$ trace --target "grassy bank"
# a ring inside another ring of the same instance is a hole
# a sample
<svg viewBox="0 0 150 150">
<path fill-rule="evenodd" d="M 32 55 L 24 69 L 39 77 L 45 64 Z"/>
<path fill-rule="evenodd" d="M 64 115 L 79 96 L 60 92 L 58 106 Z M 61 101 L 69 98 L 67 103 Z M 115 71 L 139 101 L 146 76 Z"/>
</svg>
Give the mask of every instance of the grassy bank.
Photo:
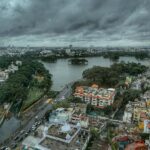
<svg viewBox="0 0 150 150">
<path fill-rule="evenodd" d="M 24 102 L 22 106 L 22 110 L 24 110 L 29 107 L 34 103 L 40 99 L 44 93 L 44 90 L 42 89 L 36 88 L 38 87 L 34 87 L 30 89 L 28 94 L 27 97 L 27 98 Z"/>
</svg>

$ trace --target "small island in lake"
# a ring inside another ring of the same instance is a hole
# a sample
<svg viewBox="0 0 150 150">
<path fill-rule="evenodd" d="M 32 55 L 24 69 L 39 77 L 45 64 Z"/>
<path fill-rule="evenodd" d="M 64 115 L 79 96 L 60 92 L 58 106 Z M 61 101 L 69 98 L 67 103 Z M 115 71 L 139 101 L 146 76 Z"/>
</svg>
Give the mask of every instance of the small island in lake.
<svg viewBox="0 0 150 150">
<path fill-rule="evenodd" d="M 45 62 L 54 63 L 58 60 L 57 59 L 55 56 L 48 56 L 44 57 L 41 57 L 41 60 Z"/>
<path fill-rule="evenodd" d="M 87 65 L 88 64 L 88 60 L 81 58 L 72 58 L 74 59 L 70 59 L 68 60 L 69 64 L 76 65 Z"/>
</svg>

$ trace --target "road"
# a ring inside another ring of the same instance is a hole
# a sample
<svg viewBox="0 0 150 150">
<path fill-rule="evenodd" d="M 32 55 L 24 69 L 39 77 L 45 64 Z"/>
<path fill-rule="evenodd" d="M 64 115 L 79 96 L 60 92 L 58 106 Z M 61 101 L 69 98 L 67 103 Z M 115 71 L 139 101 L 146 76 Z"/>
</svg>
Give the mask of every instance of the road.
<svg viewBox="0 0 150 150">
<path fill-rule="evenodd" d="M 95 117 L 101 121 L 104 120 L 102 121 L 107 121 L 117 124 L 124 124 L 125 122 L 121 120 L 117 120 L 106 117 L 98 116 Z M 88 115 L 88 117 L 92 117 L 94 116 Z"/>
<path fill-rule="evenodd" d="M 40 110 L 34 114 L 30 120 L 26 125 L 22 125 L 22 126 L 20 130 L 21 132 L 21 130 L 25 130 L 26 132 L 30 130 L 35 122 L 36 121 L 35 117 L 38 116 L 38 120 L 44 119 L 43 118 L 44 116 L 47 111 L 52 109 L 52 105 L 51 104 L 43 103 L 43 105 L 42 106 L 38 106 L 40 107 L 36 109 Z M 72 81 L 71 83 L 67 84 L 59 93 L 55 99 L 55 102 L 58 102 L 69 97 L 70 96 L 72 92 L 72 88 L 70 87 L 74 84 L 73 83 Z M 12 143 L 15 143 L 14 138 L 14 137 L 18 137 L 21 138 L 20 132 L 19 131 L 13 135 L 13 140 L 11 136 L 10 139 L 9 139 L 4 142 L 8 144 L 5 144 L 5 146 L 11 147 Z M 23 136 L 22 139 L 24 136 L 22 135 Z"/>
<path fill-rule="evenodd" d="M 55 101 L 60 101 L 67 98 L 71 95 L 72 92 L 72 88 L 71 88 L 73 84 L 73 82 L 70 82 L 72 83 L 67 84 L 59 94 L 55 99 Z"/>
</svg>

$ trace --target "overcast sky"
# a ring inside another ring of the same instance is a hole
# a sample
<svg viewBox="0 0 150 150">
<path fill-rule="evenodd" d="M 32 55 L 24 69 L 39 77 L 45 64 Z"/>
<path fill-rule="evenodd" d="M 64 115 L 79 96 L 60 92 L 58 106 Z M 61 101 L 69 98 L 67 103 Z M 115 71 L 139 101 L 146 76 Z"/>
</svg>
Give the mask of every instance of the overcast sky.
<svg viewBox="0 0 150 150">
<path fill-rule="evenodd" d="M 0 46 L 3 45 L 8 46 L 6 45 L 24 46 L 28 45 L 33 46 L 62 46 L 71 44 L 74 46 L 91 46 L 89 45 L 98 46 L 150 46 L 150 0 L 0 0 Z"/>
</svg>

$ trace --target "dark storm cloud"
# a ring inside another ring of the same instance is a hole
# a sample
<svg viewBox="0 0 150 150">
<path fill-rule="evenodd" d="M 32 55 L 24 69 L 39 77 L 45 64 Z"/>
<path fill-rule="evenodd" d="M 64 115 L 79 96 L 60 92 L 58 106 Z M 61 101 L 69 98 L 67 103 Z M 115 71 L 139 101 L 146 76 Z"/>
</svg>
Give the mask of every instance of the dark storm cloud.
<svg viewBox="0 0 150 150">
<path fill-rule="evenodd" d="M 23 36 L 28 36 L 32 35 L 37 36 L 42 35 L 49 36 L 53 35 L 58 36 L 65 35 L 69 37 L 77 34 L 81 40 L 92 39 L 92 38 L 103 39 L 107 38 L 112 39 L 118 39 L 121 37 L 134 40 L 141 40 L 149 38 L 149 34 L 150 24 L 150 0 L 0 0 L 0 36 L 4 38 Z M 145 32 L 147 33 L 145 36 Z"/>
</svg>

